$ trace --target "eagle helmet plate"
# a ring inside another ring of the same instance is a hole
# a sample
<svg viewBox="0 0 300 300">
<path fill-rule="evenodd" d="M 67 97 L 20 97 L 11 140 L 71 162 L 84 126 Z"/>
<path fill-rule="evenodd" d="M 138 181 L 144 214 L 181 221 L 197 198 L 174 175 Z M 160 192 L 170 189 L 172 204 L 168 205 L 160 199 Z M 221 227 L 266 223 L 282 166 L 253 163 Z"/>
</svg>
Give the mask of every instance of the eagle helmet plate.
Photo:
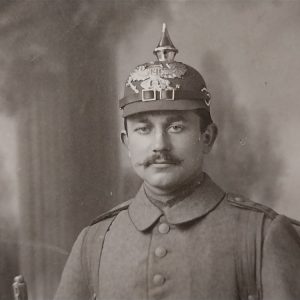
<svg viewBox="0 0 300 300">
<path fill-rule="evenodd" d="M 202 108 L 210 112 L 210 94 L 207 89 L 204 79 L 198 71 L 191 67 L 183 63 L 173 60 L 178 51 L 173 44 L 169 36 L 165 23 L 163 25 L 162 36 L 157 47 L 153 51 L 157 57 L 157 61 L 143 64 L 136 67 L 130 74 L 126 82 L 125 87 L 124 97 L 118 101 L 124 117 L 142 112 L 150 111 L 173 110 L 193 110 Z"/>
</svg>

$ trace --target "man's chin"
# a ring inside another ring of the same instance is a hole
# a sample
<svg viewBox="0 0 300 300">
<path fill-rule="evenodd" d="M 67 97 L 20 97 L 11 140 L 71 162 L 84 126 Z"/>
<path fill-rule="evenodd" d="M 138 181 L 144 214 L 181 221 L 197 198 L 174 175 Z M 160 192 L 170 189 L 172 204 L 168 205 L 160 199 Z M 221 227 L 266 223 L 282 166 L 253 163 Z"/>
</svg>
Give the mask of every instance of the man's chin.
<svg viewBox="0 0 300 300">
<path fill-rule="evenodd" d="M 168 174 L 156 174 L 147 180 L 146 178 L 145 181 L 150 185 L 156 188 L 163 190 L 173 190 L 178 185 L 180 180 L 179 179 L 172 176 L 168 176 Z"/>
</svg>

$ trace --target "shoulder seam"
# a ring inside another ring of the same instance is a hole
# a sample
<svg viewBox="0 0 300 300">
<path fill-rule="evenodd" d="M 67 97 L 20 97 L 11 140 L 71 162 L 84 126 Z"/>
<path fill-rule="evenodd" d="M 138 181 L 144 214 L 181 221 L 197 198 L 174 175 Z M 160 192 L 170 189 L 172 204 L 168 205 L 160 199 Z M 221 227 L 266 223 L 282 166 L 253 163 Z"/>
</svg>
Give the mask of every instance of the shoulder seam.
<svg viewBox="0 0 300 300">
<path fill-rule="evenodd" d="M 272 209 L 264 205 L 250 200 L 240 195 L 235 194 L 227 193 L 227 199 L 230 204 L 239 208 L 251 210 L 263 213 L 267 216 L 273 220 L 274 219 L 278 216 L 278 213 Z"/>
<path fill-rule="evenodd" d="M 108 211 L 101 214 L 93 220 L 92 221 L 89 226 L 91 226 L 95 224 L 100 222 L 101 221 L 115 216 L 121 212 L 122 211 L 128 209 L 128 208 L 132 201 L 132 199 L 129 200 L 120 204 Z"/>
<path fill-rule="evenodd" d="M 294 219 L 289 217 L 286 218 L 294 225 L 299 226 L 300 226 L 300 221 Z"/>
</svg>

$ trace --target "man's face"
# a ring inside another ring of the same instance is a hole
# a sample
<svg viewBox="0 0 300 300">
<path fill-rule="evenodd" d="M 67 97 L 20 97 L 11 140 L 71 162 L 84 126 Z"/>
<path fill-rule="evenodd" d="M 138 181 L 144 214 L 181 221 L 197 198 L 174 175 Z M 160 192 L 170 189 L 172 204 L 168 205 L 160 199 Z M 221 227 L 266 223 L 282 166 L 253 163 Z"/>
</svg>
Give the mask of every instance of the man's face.
<svg viewBox="0 0 300 300">
<path fill-rule="evenodd" d="M 163 112 L 147 112 L 134 115 L 127 118 L 127 135 L 123 134 L 122 139 L 127 148 L 132 165 L 137 174 L 149 185 L 156 188 L 164 190 L 173 190 L 201 173 L 203 161 L 203 154 L 209 152 L 214 140 L 212 134 L 209 129 L 202 133 L 200 131 L 200 118 L 194 111 L 165 111 Z"/>
</svg>

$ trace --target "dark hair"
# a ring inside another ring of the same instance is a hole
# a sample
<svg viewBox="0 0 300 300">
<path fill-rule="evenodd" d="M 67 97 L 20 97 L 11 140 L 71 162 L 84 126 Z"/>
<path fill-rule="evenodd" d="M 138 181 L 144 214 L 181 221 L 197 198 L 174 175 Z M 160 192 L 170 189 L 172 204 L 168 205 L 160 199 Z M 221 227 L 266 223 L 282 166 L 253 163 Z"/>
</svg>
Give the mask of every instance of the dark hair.
<svg viewBox="0 0 300 300">
<path fill-rule="evenodd" d="M 200 118 L 200 132 L 202 133 L 206 130 L 209 125 L 213 123 L 213 122 L 210 114 L 211 113 L 204 109 L 199 109 L 195 110 L 195 112 Z"/>
<path fill-rule="evenodd" d="M 210 112 L 206 111 L 208 110 L 202 109 L 200 108 L 193 111 L 200 117 L 200 132 L 203 133 L 211 123 L 213 123 L 210 113 Z M 125 117 L 124 120 L 124 129 L 126 132 L 127 135 L 127 117 Z"/>
</svg>

